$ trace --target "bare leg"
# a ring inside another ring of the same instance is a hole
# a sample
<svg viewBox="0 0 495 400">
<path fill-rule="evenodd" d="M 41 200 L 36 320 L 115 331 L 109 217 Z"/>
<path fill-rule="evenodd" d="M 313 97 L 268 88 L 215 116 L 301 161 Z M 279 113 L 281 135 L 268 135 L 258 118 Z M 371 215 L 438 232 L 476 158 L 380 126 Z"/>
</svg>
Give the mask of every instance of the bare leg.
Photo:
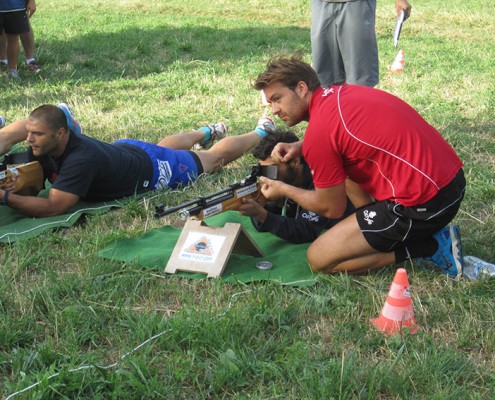
<svg viewBox="0 0 495 400">
<path fill-rule="evenodd" d="M 157 143 L 159 146 L 179 150 L 190 150 L 193 146 L 195 144 L 205 138 L 205 132 L 201 130 L 197 131 L 177 134 L 165 137 Z"/>
<path fill-rule="evenodd" d="M 251 132 L 241 135 L 227 137 L 215 143 L 209 150 L 196 152 L 203 166 L 204 172 L 217 172 L 225 165 L 239 158 L 253 148 L 260 142 L 261 138 L 259 134 L 255 132 Z"/>
<path fill-rule="evenodd" d="M 17 64 L 20 50 L 19 41 L 19 35 L 15 35 L 7 34 L 7 38 L 8 44 L 7 48 L 8 68 L 10 70 L 17 70 Z"/>
<path fill-rule="evenodd" d="M 30 29 L 29 32 L 24 33 L 20 35 L 20 37 L 24 51 L 26 60 L 35 58 L 34 47 L 34 34 L 29 21 L 29 25 Z"/>
<path fill-rule="evenodd" d="M 0 156 L 8 152 L 14 144 L 16 144 L 26 140 L 28 135 L 26 129 L 26 120 L 20 120 L 12 123 L 1 129 L 0 130 Z"/>
<path fill-rule="evenodd" d="M 7 41 L 6 34 L 1 34 L 0 37 L 0 60 L 7 60 Z"/>
<path fill-rule="evenodd" d="M 381 253 L 371 247 L 365 239 L 358 225 L 355 214 L 353 214 L 323 234 L 312 244 L 308 250 L 308 260 L 314 272 L 332 273 L 345 271 L 351 274 L 356 274 L 365 273 L 395 263 L 395 255 L 393 252 L 387 253 Z"/>
</svg>

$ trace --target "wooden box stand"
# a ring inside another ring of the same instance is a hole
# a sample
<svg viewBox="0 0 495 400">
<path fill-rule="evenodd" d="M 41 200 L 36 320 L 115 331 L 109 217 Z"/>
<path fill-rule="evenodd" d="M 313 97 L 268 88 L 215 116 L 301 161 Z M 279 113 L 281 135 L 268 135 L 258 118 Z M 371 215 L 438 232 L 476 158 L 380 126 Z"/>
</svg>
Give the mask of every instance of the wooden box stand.
<svg viewBox="0 0 495 400">
<path fill-rule="evenodd" d="M 178 271 L 183 271 L 207 274 L 208 277 L 219 277 L 222 273 L 232 252 L 239 254 L 261 257 L 265 255 L 249 235 L 242 225 L 238 223 L 227 223 L 222 227 L 208 227 L 204 221 L 195 219 L 188 219 L 184 226 L 171 256 L 165 268 L 165 272 L 172 274 Z"/>
</svg>

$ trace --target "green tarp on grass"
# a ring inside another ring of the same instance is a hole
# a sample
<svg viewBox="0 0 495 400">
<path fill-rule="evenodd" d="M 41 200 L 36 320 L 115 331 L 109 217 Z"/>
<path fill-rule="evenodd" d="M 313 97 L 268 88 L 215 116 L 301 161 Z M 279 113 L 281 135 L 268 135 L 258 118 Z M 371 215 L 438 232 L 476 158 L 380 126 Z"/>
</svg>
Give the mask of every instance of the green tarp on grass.
<svg viewBox="0 0 495 400">
<path fill-rule="evenodd" d="M 36 218 L 28 217 L 14 210 L 7 206 L 0 206 L 0 243 L 9 244 L 21 240 L 32 238 L 40 235 L 48 230 L 64 227 L 69 227 L 74 225 L 83 214 L 100 214 L 108 211 L 112 208 L 121 206 L 119 201 L 102 202 L 98 203 L 81 200 L 65 214 L 52 217 L 40 218 Z M 39 194 L 40 197 L 47 197 L 50 186 L 51 187 L 50 183 L 46 180 L 45 187 Z M 12 148 L 11 153 L 17 153 L 27 151 L 25 147 L 21 145 L 16 145 Z M 3 161 L 4 157 L 0 156 L 0 161 Z"/>
<path fill-rule="evenodd" d="M 306 252 L 309 244 L 292 244 L 269 233 L 260 233 L 253 228 L 249 218 L 240 216 L 237 212 L 231 211 L 205 219 L 206 225 L 222 227 L 228 222 L 242 224 L 248 233 L 265 255 L 261 258 L 232 253 L 221 277 L 224 281 L 246 283 L 250 282 L 271 280 L 284 284 L 298 286 L 308 286 L 317 282 L 317 274 L 313 274 L 306 260 Z M 149 231 L 140 238 L 119 240 L 98 253 L 99 257 L 125 262 L 133 262 L 145 268 L 164 270 L 180 235 L 182 229 L 169 226 Z M 267 260 L 273 264 L 273 269 L 266 271 L 256 269 L 256 263 L 261 260 Z M 207 276 L 201 274 L 180 272 L 171 276 L 179 276 L 194 279 L 203 279 Z"/>
<path fill-rule="evenodd" d="M 95 203 L 93 202 L 80 201 L 65 214 L 51 217 L 41 218 L 36 218 L 28 217 L 6 206 L 0 206 L 0 243 L 9 244 L 21 240 L 27 239 L 38 236 L 48 230 L 64 227 L 72 227 L 83 214 L 100 214 L 108 211 L 114 207 L 120 207 L 119 201 Z M 46 192 L 42 194 L 46 196 Z"/>
</svg>

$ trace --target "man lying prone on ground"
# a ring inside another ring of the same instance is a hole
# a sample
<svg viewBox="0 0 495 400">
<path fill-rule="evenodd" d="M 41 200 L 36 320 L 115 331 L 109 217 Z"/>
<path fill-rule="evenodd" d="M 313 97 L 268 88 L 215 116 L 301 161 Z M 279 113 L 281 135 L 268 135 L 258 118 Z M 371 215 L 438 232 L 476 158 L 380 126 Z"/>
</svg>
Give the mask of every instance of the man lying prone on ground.
<svg viewBox="0 0 495 400">
<path fill-rule="evenodd" d="M 17 121 L 0 130 L 0 155 L 6 153 L 14 144 L 27 140 L 29 145 L 28 154 L 30 161 L 38 160 L 42 165 L 44 176 L 52 184 L 47 198 L 14 194 L 11 185 L 0 189 L 0 202 L 26 215 L 34 217 L 44 217 L 63 214 L 81 199 L 92 201 L 103 201 L 116 199 L 166 187 L 174 188 L 192 183 L 201 173 L 217 172 L 225 165 L 237 159 L 257 145 L 266 132 L 264 124 L 270 124 L 271 120 L 262 117 L 254 131 L 241 135 L 225 138 L 227 129 L 223 123 L 212 124 L 191 132 L 166 137 L 156 144 L 130 139 L 119 140 L 111 144 L 83 135 L 79 125 L 73 118 L 67 106 L 44 105 L 35 109 L 26 120 Z M 207 151 L 191 151 L 192 146 L 197 143 Z"/>
</svg>

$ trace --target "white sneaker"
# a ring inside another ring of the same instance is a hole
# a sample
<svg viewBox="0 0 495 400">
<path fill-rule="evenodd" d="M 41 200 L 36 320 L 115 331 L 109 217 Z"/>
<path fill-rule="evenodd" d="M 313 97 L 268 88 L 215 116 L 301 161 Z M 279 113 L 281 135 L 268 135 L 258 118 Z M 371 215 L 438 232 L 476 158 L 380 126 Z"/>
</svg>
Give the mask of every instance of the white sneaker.
<svg viewBox="0 0 495 400">
<path fill-rule="evenodd" d="M 210 124 L 199 129 L 204 130 L 209 129 L 210 133 L 210 137 L 209 140 L 195 144 L 194 149 L 199 150 L 206 150 L 212 147 L 215 142 L 225 138 L 227 133 L 227 129 L 226 125 L 222 122 L 217 122 L 219 123 Z"/>
<path fill-rule="evenodd" d="M 16 80 L 20 80 L 20 77 L 17 70 L 16 70 L 13 69 L 8 71 L 8 77 L 11 79 Z"/>
<path fill-rule="evenodd" d="M 66 117 L 69 130 L 76 134 L 77 135 L 82 135 L 83 131 L 81 125 L 76 121 L 74 117 L 71 109 L 68 104 L 64 103 L 59 103 L 58 102 L 57 107 L 63 111 Z"/>
<path fill-rule="evenodd" d="M 26 64 L 26 68 L 30 71 L 34 73 L 39 73 L 41 70 L 41 68 L 37 61 L 33 60 Z"/>
<path fill-rule="evenodd" d="M 272 132 L 276 130 L 276 125 L 272 118 L 269 117 L 265 115 L 263 115 L 259 120 L 255 129 L 255 133 L 256 131 L 260 136 L 264 137 L 265 136 L 270 132 Z"/>
</svg>

